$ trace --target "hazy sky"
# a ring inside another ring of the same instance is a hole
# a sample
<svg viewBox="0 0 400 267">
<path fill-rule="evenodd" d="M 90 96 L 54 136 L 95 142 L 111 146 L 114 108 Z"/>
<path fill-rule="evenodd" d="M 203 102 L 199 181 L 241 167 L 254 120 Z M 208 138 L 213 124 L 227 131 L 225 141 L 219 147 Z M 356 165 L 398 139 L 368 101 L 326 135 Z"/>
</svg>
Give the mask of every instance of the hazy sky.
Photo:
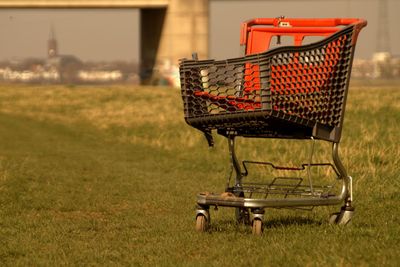
<svg viewBox="0 0 400 267">
<path fill-rule="evenodd" d="M 139 55 L 139 38 L 140 18 L 138 9 L 0 9 L 0 60 L 31 57 L 46 57 L 47 42 L 51 25 L 53 25 L 61 54 L 73 54 L 84 60 L 119 60 L 138 61 Z M 239 55 L 239 29 L 242 21 L 257 17 L 276 17 L 282 15 L 289 17 L 361 17 L 367 19 L 369 24 L 361 33 L 356 56 L 363 58 L 370 58 L 376 47 L 378 15 L 378 0 L 252 0 L 248 1 L 228 0 L 210 0 L 210 23 L 209 27 L 210 35 L 210 58 L 224 58 L 235 57 Z M 400 22 L 400 0 L 388 0 L 389 10 L 389 21 L 390 45 L 392 53 L 400 56 L 400 36 L 398 26 Z"/>
<path fill-rule="evenodd" d="M 5 59 L 32 57 L 47 57 L 47 43 L 51 26 L 53 24 L 60 54 L 68 54 L 75 55 L 84 60 L 125 60 L 129 61 L 138 59 L 139 51 L 139 10 L 135 9 L 72 9 L 68 10 L 58 9 L 26 9 L 22 10 L 14 9 L 0 9 L 0 60 Z"/>
</svg>

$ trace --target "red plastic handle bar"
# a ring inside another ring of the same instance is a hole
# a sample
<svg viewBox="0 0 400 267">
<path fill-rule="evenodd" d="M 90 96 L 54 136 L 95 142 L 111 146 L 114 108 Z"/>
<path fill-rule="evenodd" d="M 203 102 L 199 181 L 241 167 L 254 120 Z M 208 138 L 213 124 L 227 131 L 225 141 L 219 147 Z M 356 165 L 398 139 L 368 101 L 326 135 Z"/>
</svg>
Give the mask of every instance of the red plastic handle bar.
<svg viewBox="0 0 400 267">
<path fill-rule="evenodd" d="M 363 19 L 353 18 L 325 18 L 321 19 L 287 18 L 256 18 L 242 23 L 241 30 L 240 44 L 245 46 L 247 42 L 248 32 L 250 31 L 252 26 L 258 26 L 256 25 L 265 26 L 272 26 L 271 29 L 274 27 L 278 27 L 282 33 L 288 33 L 293 32 L 294 29 L 291 27 L 308 27 L 307 31 L 313 31 L 318 29 L 319 32 L 325 32 L 323 27 L 332 27 L 352 25 L 356 25 L 356 37 L 361 29 L 367 25 L 367 21 Z M 326 33 L 332 32 L 332 28 L 327 28 Z M 336 29 L 339 30 L 340 28 Z"/>
</svg>

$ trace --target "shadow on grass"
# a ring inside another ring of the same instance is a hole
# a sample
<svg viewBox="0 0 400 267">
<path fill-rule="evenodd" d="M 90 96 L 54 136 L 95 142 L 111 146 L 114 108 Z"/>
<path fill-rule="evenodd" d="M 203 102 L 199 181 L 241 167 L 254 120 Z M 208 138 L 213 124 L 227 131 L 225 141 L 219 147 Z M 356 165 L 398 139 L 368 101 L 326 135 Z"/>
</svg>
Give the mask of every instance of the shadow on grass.
<svg viewBox="0 0 400 267">
<path fill-rule="evenodd" d="M 264 223 L 264 228 L 269 228 L 267 229 L 274 228 L 283 228 L 291 226 L 305 226 L 303 225 L 312 226 L 318 226 L 322 225 L 322 222 L 314 219 L 305 217 L 298 216 L 294 216 L 292 217 L 278 218 L 270 220 L 265 220 Z"/>
<path fill-rule="evenodd" d="M 264 225 L 264 229 L 272 229 L 293 227 L 310 226 L 314 227 L 324 225 L 321 221 L 316 219 L 298 216 L 294 216 L 292 217 L 284 217 L 271 219 L 265 218 L 263 223 Z M 251 224 L 238 223 L 233 219 L 229 220 L 225 220 L 211 221 L 211 224 L 208 229 L 209 232 L 230 232 L 234 231 L 240 233 L 247 233 L 251 232 Z"/>
</svg>

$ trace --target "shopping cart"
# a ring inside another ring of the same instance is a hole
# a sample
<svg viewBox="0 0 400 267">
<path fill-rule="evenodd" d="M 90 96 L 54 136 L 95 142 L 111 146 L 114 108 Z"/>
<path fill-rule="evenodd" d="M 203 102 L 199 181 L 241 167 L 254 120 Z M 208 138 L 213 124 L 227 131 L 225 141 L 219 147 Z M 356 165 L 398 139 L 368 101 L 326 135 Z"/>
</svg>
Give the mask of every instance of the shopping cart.
<svg viewBox="0 0 400 267">
<path fill-rule="evenodd" d="M 234 207 L 236 211 L 236 220 L 252 224 L 253 234 L 262 234 L 264 212 L 265 208 L 311 208 L 316 206 L 344 204 L 340 211 L 331 216 L 330 223 L 346 224 L 350 221 L 354 211 L 352 204 L 352 180 L 341 162 L 338 152 L 353 57 L 358 34 L 368 23 L 361 19 L 292 19 L 280 17 L 253 19 L 242 24 L 240 43 L 244 53 L 243 57 L 224 60 L 198 60 L 195 52 L 190 60 L 186 59 L 180 60 L 180 76 L 185 120 L 191 126 L 203 132 L 210 146 L 214 144 L 212 134 L 213 130 L 227 138 L 232 171 L 227 180 L 227 185 L 223 194 L 201 193 L 197 195 L 196 227 L 197 231 L 205 231 L 210 223 L 210 207 Z M 244 160 L 240 164 L 235 151 L 235 140 L 238 136 L 245 137 L 311 140 L 310 161 L 297 167 L 278 166 L 270 162 Z M 332 143 L 332 163 L 312 163 L 315 139 Z M 317 185 L 313 183 L 316 168 L 328 168 L 333 176 L 340 181 L 339 190 L 335 193 L 332 185 Z M 252 182 L 245 179 L 251 169 L 263 168 L 270 174 L 277 173 L 262 181 Z M 272 45 L 280 44 L 282 38 L 293 38 L 294 44 L 271 48 Z M 303 45 L 303 39 L 320 37 L 319 41 Z"/>
</svg>

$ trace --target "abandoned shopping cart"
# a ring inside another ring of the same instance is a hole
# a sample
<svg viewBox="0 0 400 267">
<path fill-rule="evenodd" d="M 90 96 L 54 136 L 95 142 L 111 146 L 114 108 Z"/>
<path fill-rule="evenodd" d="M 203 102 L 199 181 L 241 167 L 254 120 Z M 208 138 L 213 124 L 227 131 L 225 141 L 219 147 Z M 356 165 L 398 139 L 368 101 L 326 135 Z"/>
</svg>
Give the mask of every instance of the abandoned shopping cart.
<svg viewBox="0 0 400 267">
<path fill-rule="evenodd" d="M 362 28 L 366 26 L 366 21 L 361 19 L 293 19 L 280 17 L 253 19 L 242 24 L 240 44 L 244 52 L 244 57 L 222 60 L 199 60 L 194 53 L 192 59 L 184 59 L 180 61 L 180 76 L 185 120 L 191 126 L 203 132 L 210 146 L 213 145 L 212 131 L 216 130 L 218 134 L 227 138 L 232 171 L 228 179 L 224 194 L 203 193 L 197 194 L 196 229 L 204 232 L 210 224 L 210 207 L 235 207 L 237 220 L 251 223 L 254 235 L 262 234 L 264 212 L 266 208 L 300 208 L 345 203 L 339 212 L 332 215 L 330 222 L 344 224 L 349 223 L 354 211 L 352 204 L 352 180 L 341 162 L 338 152 L 342 129 L 348 88 L 357 36 Z M 297 167 L 277 166 L 273 163 L 247 160 L 240 162 L 235 151 L 235 137 L 256 138 L 275 138 L 311 140 L 310 161 Z M 341 189 L 334 194 L 331 185 L 317 185 L 313 183 L 313 168 L 329 168 L 337 180 L 341 181 Z M 332 143 L 332 163 L 312 163 L 315 139 Z M 267 169 L 269 173 L 280 172 L 295 172 L 297 175 L 277 175 L 260 182 L 247 181 L 249 170 L 254 167 Z M 283 38 L 292 38 L 292 45 L 271 46 L 281 43 Z M 304 39 L 319 37 L 320 41 L 304 44 Z"/>
</svg>

